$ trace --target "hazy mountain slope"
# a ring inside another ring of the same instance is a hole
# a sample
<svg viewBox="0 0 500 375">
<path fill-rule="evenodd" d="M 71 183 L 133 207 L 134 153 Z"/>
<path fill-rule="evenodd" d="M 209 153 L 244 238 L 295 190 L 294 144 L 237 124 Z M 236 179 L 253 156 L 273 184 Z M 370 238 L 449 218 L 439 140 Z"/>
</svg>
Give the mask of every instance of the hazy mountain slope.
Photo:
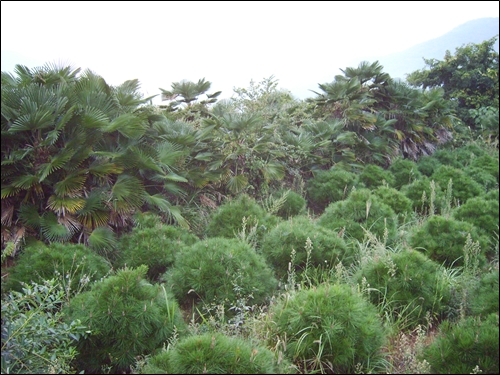
<svg viewBox="0 0 500 375">
<path fill-rule="evenodd" d="M 470 43 L 480 43 L 499 34 L 499 17 L 495 18 L 483 18 L 471 21 L 461 25 L 440 37 L 428 41 L 414 46 L 404 51 L 385 56 L 368 59 L 371 62 L 377 60 L 384 66 L 384 70 L 394 78 L 406 78 L 406 74 L 425 67 L 424 59 L 435 58 L 441 60 L 444 56 L 447 49 L 453 54 L 457 47 Z M 495 47 L 498 52 L 498 39 Z"/>
</svg>

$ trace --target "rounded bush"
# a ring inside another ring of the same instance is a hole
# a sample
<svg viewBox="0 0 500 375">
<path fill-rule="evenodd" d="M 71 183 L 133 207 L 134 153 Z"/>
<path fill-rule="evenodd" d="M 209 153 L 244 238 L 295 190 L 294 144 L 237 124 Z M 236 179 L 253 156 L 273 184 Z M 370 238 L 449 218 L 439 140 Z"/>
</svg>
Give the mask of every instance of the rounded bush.
<svg viewBox="0 0 500 375">
<path fill-rule="evenodd" d="M 281 217 L 287 219 L 293 216 L 296 216 L 304 213 L 307 202 L 301 195 L 295 192 L 290 190 L 287 195 L 286 199 L 282 207 L 278 210 L 276 214 Z M 278 194 L 278 196 L 282 196 L 282 194 Z"/>
<path fill-rule="evenodd" d="M 9 269 L 10 274 L 6 282 L 8 291 L 10 289 L 18 291 L 22 290 L 21 282 L 28 283 L 32 281 L 39 283 L 45 280 L 54 278 L 55 273 L 59 273 L 65 281 L 69 281 L 67 286 L 72 290 L 77 290 L 79 283 L 98 280 L 106 275 L 110 270 L 110 265 L 104 258 L 96 254 L 85 245 L 53 243 L 46 245 L 41 242 L 36 242 L 25 247 L 14 266 Z"/>
<path fill-rule="evenodd" d="M 380 201 L 381 201 L 391 207 L 398 216 L 400 218 L 404 217 L 405 215 L 413 212 L 412 205 L 412 201 L 402 193 L 394 188 L 383 186 L 379 186 L 377 189 L 373 190 L 372 194 L 378 197 Z"/>
<path fill-rule="evenodd" d="M 262 252 L 268 261 L 273 267 L 278 277 L 282 277 L 287 274 L 289 262 L 291 262 L 291 256 L 292 250 L 295 250 L 295 258 L 294 263 L 295 269 L 299 274 L 306 266 L 307 255 L 306 244 L 309 238 L 312 248 L 310 256 L 310 265 L 314 267 L 337 264 L 339 259 L 343 258 L 347 250 L 347 246 L 342 238 L 332 231 L 316 225 L 307 217 L 301 216 L 292 218 L 278 225 L 265 235 L 261 248 Z"/>
<path fill-rule="evenodd" d="M 438 337 L 428 346 L 423 349 L 419 359 L 428 361 L 431 367 L 431 373 L 442 374 L 457 374 L 484 373 L 488 374 L 499 373 L 499 318 L 497 312 L 484 317 L 469 317 L 456 323 L 445 321 L 440 325 Z"/>
<path fill-rule="evenodd" d="M 410 234 L 409 243 L 413 248 L 423 252 L 432 259 L 449 267 L 463 266 L 464 248 L 468 234 L 470 233 L 472 241 L 479 241 L 482 251 L 479 255 L 479 260 L 480 264 L 485 264 L 485 259 L 484 252 L 486 248 L 487 242 L 484 237 L 480 237 L 474 225 L 451 218 L 446 218 L 438 215 L 434 215 L 426 220 L 421 227 L 416 227 Z"/>
<path fill-rule="evenodd" d="M 324 284 L 312 289 L 305 289 L 295 293 L 270 308 L 271 320 L 269 328 L 272 337 L 286 342 L 285 354 L 295 363 L 308 366 L 305 372 L 317 370 L 323 365 L 332 373 L 353 373 L 357 364 L 365 365 L 376 357 L 385 340 L 385 335 L 380 318 L 374 305 L 366 300 L 356 291 L 346 284 Z"/>
<path fill-rule="evenodd" d="M 443 165 L 436 170 L 431 177 L 434 180 L 440 185 L 442 189 L 447 189 L 450 179 L 452 182 L 452 196 L 461 204 L 465 203 L 469 199 L 480 195 L 484 193 L 485 189 L 460 169 Z"/>
<path fill-rule="evenodd" d="M 470 166 L 464 169 L 465 174 L 470 177 L 476 182 L 483 187 L 486 192 L 497 187 L 498 183 L 497 179 L 491 174 L 479 167 Z"/>
<path fill-rule="evenodd" d="M 499 179 L 499 161 L 498 154 L 496 158 L 486 154 L 473 159 L 471 163 L 471 167 L 476 167 L 489 173 L 498 181 Z"/>
<path fill-rule="evenodd" d="M 356 277 L 360 285 L 363 276 L 372 289 L 369 295 L 371 300 L 375 305 L 388 306 L 384 310 L 395 318 L 403 320 L 406 327 L 413 329 L 419 324 L 426 324 L 426 313 L 435 318 L 442 318 L 451 297 L 450 287 L 444 278 L 440 265 L 418 251 L 405 250 L 399 253 L 388 253 L 386 257 L 381 257 L 365 265 L 358 272 Z"/>
<path fill-rule="evenodd" d="M 499 313 L 499 269 L 495 269 L 481 276 L 478 288 L 472 292 L 470 305 L 471 315 L 475 316 L 482 315 L 486 315 L 492 313 Z"/>
<path fill-rule="evenodd" d="M 261 235 L 274 225 L 278 221 L 270 215 L 252 198 L 245 194 L 241 194 L 238 198 L 228 201 L 220 206 L 214 213 L 206 229 L 206 235 L 209 237 L 218 237 L 233 238 L 242 230 L 243 220 L 245 217 L 247 219 L 246 230 L 256 225 L 258 226 L 257 231 L 258 235 Z"/>
<path fill-rule="evenodd" d="M 333 168 L 326 171 L 318 171 L 313 178 L 307 181 L 306 186 L 309 199 L 322 210 L 330 203 L 345 199 L 357 182 L 357 177 L 354 173 L 341 169 Z"/>
<path fill-rule="evenodd" d="M 163 225 L 158 225 L 152 229 L 147 227 L 143 229 L 135 228 L 129 233 L 122 236 L 119 242 L 120 255 L 116 263 L 117 267 L 129 266 L 130 267 L 137 267 L 143 264 L 148 265 L 148 273 L 147 275 L 150 280 L 156 280 L 162 274 L 173 264 L 176 253 L 186 245 L 190 245 L 198 241 L 197 237 L 185 230 L 178 227 Z"/>
<path fill-rule="evenodd" d="M 494 200 L 498 202 L 499 200 L 499 190 L 497 187 L 496 189 L 488 191 L 488 192 L 482 195 L 482 198 L 486 200 Z"/>
<path fill-rule="evenodd" d="M 453 210 L 453 216 L 455 219 L 471 223 L 476 227 L 479 233 L 488 236 L 494 236 L 494 232 L 498 233 L 499 204 L 498 200 L 486 200 L 482 197 L 470 198 L 465 204 L 458 207 Z"/>
<path fill-rule="evenodd" d="M 363 169 L 359 175 L 358 179 L 360 183 L 364 184 L 365 188 L 373 188 L 384 185 L 384 183 L 388 185 L 393 185 L 395 181 L 395 178 L 391 171 L 385 169 L 377 165 L 373 164 L 367 164 Z"/>
<path fill-rule="evenodd" d="M 286 361 L 278 364 L 274 354 L 267 348 L 236 337 L 229 337 L 219 333 L 206 333 L 206 334 L 187 337 L 179 341 L 172 349 L 164 351 L 150 358 L 142 373 L 147 374 L 200 374 L 204 373 L 213 374 L 274 374 L 285 373 L 289 370 L 286 366 Z"/>
<path fill-rule="evenodd" d="M 420 171 L 423 176 L 430 177 L 434 172 L 436 170 L 440 167 L 439 166 L 443 165 L 438 159 L 432 156 L 423 156 L 418 160 L 417 165 L 418 170 Z"/>
<path fill-rule="evenodd" d="M 427 177 L 423 177 L 407 185 L 403 186 L 401 190 L 402 193 L 411 200 L 413 209 L 416 212 L 422 214 L 430 214 L 430 210 L 432 194 L 434 194 L 434 199 L 433 203 L 434 207 L 434 213 L 443 207 L 443 204 L 445 195 L 440 185 L 434 182 Z"/>
<path fill-rule="evenodd" d="M 423 175 L 419 172 L 417 163 L 407 159 L 398 158 L 390 165 L 389 170 L 393 174 L 394 178 L 392 185 L 395 189 L 399 190 L 403 186 L 409 184 L 418 179 Z"/>
<path fill-rule="evenodd" d="M 71 299 L 66 314 L 70 320 L 78 319 L 92 332 L 87 339 L 79 341 L 78 349 L 79 353 L 78 357 L 79 367 L 87 372 L 99 373 L 104 365 L 110 365 L 114 373 L 125 372 L 129 370 L 131 365 L 135 364 L 136 356 L 148 354 L 160 346 L 171 337 L 174 332 L 183 333 L 186 328 L 176 301 L 169 295 L 164 287 L 158 284 L 152 285 L 145 281 L 147 267 L 143 265 L 135 269 L 126 268 L 118 271 L 115 276 L 111 276 L 94 285 L 90 291 L 78 295 Z"/>
<path fill-rule="evenodd" d="M 237 239 L 211 238 L 199 242 L 185 249 L 177 255 L 173 268 L 167 273 L 166 278 L 171 286 L 173 292 L 180 303 L 191 306 L 191 302 L 200 303 L 200 302 L 222 304 L 228 312 L 230 307 L 235 305 L 238 298 L 252 296 L 248 303 L 261 304 L 270 296 L 277 286 L 277 281 L 263 257 L 259 254 L 248 244 Z"/>
<path fill-rule="evenodd" d="M 339 231 L 344 228 L 347 235 L 361 241 L 366 236 L 363 228 L 383 239 L 385 230 L 387 229 L 389 239 L 392 240 L 396 238 L 397 224 L 397 216 L 390 206 L 381 201 L 367 189 L 357 189 L 351 193 L 346 200 L 333 203 L 328 206 L 323 214 L 319 217 L 318 224 L 330 230 Z"/>
<path fill-rule="evenodd" d="M 458 156 L 456 150 L 448 149 L 439 149 L 431 156 L 440 162 L 443 165 L 449 166 L 455 168 L 462 168 L 463 164 L 458 160 Z"/>
</svg>

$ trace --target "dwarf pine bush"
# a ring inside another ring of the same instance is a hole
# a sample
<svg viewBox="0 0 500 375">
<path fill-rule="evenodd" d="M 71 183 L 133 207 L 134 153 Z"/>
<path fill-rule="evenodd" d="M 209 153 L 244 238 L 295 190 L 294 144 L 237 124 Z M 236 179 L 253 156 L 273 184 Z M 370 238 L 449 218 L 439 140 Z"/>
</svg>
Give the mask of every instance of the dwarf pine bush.
<svg viewBox="0 0 500 375">
<path fill-rule="evenodd" d="M 254 344 L 249 341 L 235 337 L 229 337 L 219 333 L 207 333 L 200 335 L 190 336 L 181 340 L 173 347 L 163 351 L 150 358 L 143 371 L 144 374 L 200 374 L 204 373 L 213 374 L 277 374 L 290 372 L 290 364 L 286 361 L 278 362 L 273 352 L 263 346 Z"/>
<path fill-rule="evenodd" d="M 498 312 L 482 317 L 469 317 L 456 323 L 453 323 L 447 320 L 442 323 L 439 328 L 439 335 L 428 347 L 424 348 L 419 359 L 424 359 L 430 363 L 432 373 L 441 374 L 460 374 L 481 373 L 490 374 L 499 373 L 499 319 Z"/>
<path fill-rule="evenodd" d="M 276 215 L 285 219 L 287 219 L 293 216 L 296 216 L 304 213 L 307 202 L 303 196 L 295 192 L 290 190 L 287 194 L 284 202 L 282 206 L 277 210 Z M 279 196 L 283 195 L 278 193 L 278 197 Z"/>
<path fill-rule="evenodd" d="M 186 230 L 179 227 L 164 225 L 157 225 L 156 227 L 143 229 L 135 228 L 129 233 L 124 235 L 120 238 L 119 245 L 120 255 L 116 263 L 117 267 L 121 267 L 125 266 L 134 267 L 144 264 L 148 266 L 148 279 L 155 280 L 162 274 L 173 264 L 175 256 L 185 245 L 190 245 L 198 241 L 197 237 Z"/>
<path fill-rule="evenodd" d="M 406 185 L 401 188 L 401 193 L 402 193 L 411 200 L 413 209 L 416 212 L 423 215 L 432 215 L 441 210 L 444 205 L 445 198 L 445 194 L 441 186 L 434 181 L 425 176 L 407 185 Z M 445 185 L 446 190 L 447 185 Z"/>
<path fill-rule="evenodd" d="M 473 316 L 483 315 L 484 316 L 491 313 L 499 313 L 499 269 L 495 269 L 481 276 L 479 284 L 476 290 L 471 290 L 470 313 Z"/>
<path fill-rule="evenodd" d="M 79 367 L 87 372 L 96 373 L 102 371 L 101 366 L 110 366 L 113 372 L 128 371 L 130 366 L 135 363 L 136 356 L 148 354 L 159 347 L 172 336 L 174 332 L 183 332 L 186 328 L 177 303 L 162 285 L 146 283 L 147 266 L 143 265 L 135 269 L 127 268 L 117 271 L 116 275 L 109 277 L 94 285 L 90 291 L 78 295 L 71 299 L 70 304 L 66 311 L 68 318 L 72 320 L 79 319 L 82 323 L 91 333 L 87 339 L 79 342 L 78 349 L 80 353 L 77 358 Z"/>
<path fill-rule="evenodd" d="M 317 287 L 299 291 L 287 296 L 281 301 L 271 307 L 269 328 L 271 340 L 275 346 L 275 340 L 282 345 L 285 355 L 306 372 L 318 371 L 332 373 L 353 373 L 357 365 L 365 366 L 377 357 L 381 348 L 385 341 L 385 333 L 379 316 L 374 305 L 367 301 L 363 296 L 346 284 L 323 284 Z"/>
<path fill-rule="evenodd" d="M 423 176 L 430 177 L 434 172 L 436 170 L 442 165 L 443 165 L 438 159 L 433 156 L 423 156 L 418 160 L 417 165 L 418 170 Z"/>
<path fill-rule="evenodd" d="M 257 226 L 258 237 L 264 233 L 278 221 L 278 218 L 269 214 L 252 198 L 245 194 L 241 194 L 236 199 L 226 202 L 215 211 L 210 220 L 206 229 L 206 235 L 209 237 L 217 237 L 234 238 L 240 230 L 245 217 L 249 226 Z"/>
<path fill-rule="evenodd" d="M 497 187 L 498 183 L 497 179 L 491 174 L 479 167 L 470 166 L 464 169 L 465 174 L 470 177 L 476 182 L 483 187 L 486 192 Z"/>
<path fill-rule="evenodd" d="M 413 212 L 412 208 L 412 204 L 411 200 L 402 193 L 394 188 L 389 187 L 385 186 L 380 186 L 371 193 L 378 197 L 381 201 L 391 207 L 401 220 L 404 216 L 409 214 Z"/>
<path fill-rule="evenodd" d="M 499 178 L 499 162 L 498 153 L 495 157 L 485 154 L 487 155 L 482 155 L 474 159 L 471 163 L 471 167 L 476 167 L 481 169 L 492 175 L 498 182 Z"/>
<path fill-rule="evenodd" d="M 453 210 L 452 214 L 455 219 L 471 223 L 476 227 L 479 233 L 488 236 L 488 237 L 493 236 L 494 232 L 498 232 L 499 204 L 498 200 L 486 200 L 482 197 L 476 197 L 470 199 L 464 204 Z"/>
<path fill-rule="evenodd" d="M 447 187 L 450 180 L 453 182 L 453 199 L 457 201 L 457 203 L 461 204 L 465 203 L 469 199 L 484 194 L 485 190 L 484 187 L 479 184 L 466 174 L 460 169 L 445 165 L 443 165 L 436 170 L 431 177 L 433 180 L 443 188 Z"/>
<path fill-rule="evenodd" d="M 374 164 L 367 164 L 363 169 L 359 175 L 358 178 L 359 183 L 363 183 L 366 188 L 372 189 L 385 184 L 391 186 L 395 183 L 395 178 L 391 171 Z"/>
<path fill-rule="evenodd" d="M 174 266 L 165 276 L 180 304 L 190 306 L 192 302 L 199 304 L 205 303 L 209 304 L 213 303 L 223 305 L 227 310 L 236 304 L 237 300 L 240 296 L 248 296 L 251 304 L 262 304 L 273 292 L 277 286 L 277 282 L 270 268 L 265 262 L 264 257 L 256 252 L 248 243 L 235 239 L 215 237 L 197 243 L 184 249 L 181 253 L 177 254 Z"/>
<path fill-rule="evenodd" d="M 428 315 L 434 318 L 443 318 L 446 308 L 451 296 L 450 286 L 445 279 L 439 264 L 431 260 L 423 254 L 412 250 L 405 250 L 398 253 L 388 252 L 385 256 L 379 257 L 366 264 L 357 272 L 356 279 L 360 285 L 364 277 L 371 288 L 369 295 L 371 301 L 376 305 L 382 308 L 384 312 L 390 314 L 395 321 L 399 321 L 406 328 L 413 329 L 419 324 L 426 324 Z"/>
<path fill-rule="evenodd" d="M 7 288 L 18 291 L 22 290 L 21 282 L 28 283 L 33 281 L 41 284 L 43 280 L 51 279 L 60 275 L 60 277 L 65 284 L 67 289 L 75 291 L 82 280 L 86 280 L 87 287 L 90 281 L 98 280 L 106 275 L 110 270 L 110 265 L 104 258 L 96 254 L 90 249 L 83 245 L 71 244 L 53 243 L 46 245 L 41 242 L 35 242 L 24 248 L 15 265 L 10 270 L 10 275 L 6 282 Z"/>
<path fill-rule="evenodd" d="M 318 224 L 326 228 L 337 232 L 345 229 L 346 234 L 351 237 L 361 241 L 365 236 L 364 228 L 380 238 L 384 237 L 386 231 L 390 241 L 395 240 L 397 229 L 397 216 L 391 207 L 383 202 L 375 195 L 365 188 L 353 191 L 346 200 L 332 203 L 326 208 L 323 214 L 319 217 Z"/>
<path fill-rule="evenodd" d="M 389 170 L 394 175 L 394 180 L 391 186 L 398 190 L 403 186 L 409 184 L 418 179 L 422 176 L 421 172 L 418 169 L 417 163 L 413 161 L 406 159 L 398 158 L 390 165 Z"/>
<path fill-rule="evenodd" d="M 314 177 L 308 180 L 306 184 L 307 193 L 310 201 L 317 206 L 319 210 L 323 210 L 328 204 L 345 199 L 349 194 L 357 182 L 357 177 L 354 173 L 338 168 L 333 168 L 326 171 L 321 170 L 315 173 Z"/>
<path fill-rule="evenodd" d="M 305 216 L 297 216 L 279 224 L 264 236 L 261 251 L 272 266 L 277 276 L 281 278 L 287 274 L 291 260 L 292 251 L 295 251 L 294 269 L 299 275 L 306 267 L 306 262 L 308 258 L 306 246 L 308 239 L 311 241 L 312 247 L 309 257 L 310 266 L 314 267 L 323 266 L 330 267 L 346 256 L 347 246 L 343 239 L 338 236 L 337 233 L 317 225 L 313 223 L 311 219 Z"/>
<path fill-rule="evenodd" d="M 422 226 L 414 228 L 411 232 L 409 238 L 409 243 L 413 248 L 423 252 L 430 258 L 449 267 L 464 266 L 464 248 L 467 238 L 469 233 L 473 242 L 478 241 L 482 250 L 478 258 L 480 265 L 484 265 L 486 260 L 484 253 L 488 243 L 487 239 L 479 235 L 477 230 L 473 224 L 457 220 L 452 218 L 448 218 L 438 215 L 434 215 L 426 220 Z"/>
</svg>

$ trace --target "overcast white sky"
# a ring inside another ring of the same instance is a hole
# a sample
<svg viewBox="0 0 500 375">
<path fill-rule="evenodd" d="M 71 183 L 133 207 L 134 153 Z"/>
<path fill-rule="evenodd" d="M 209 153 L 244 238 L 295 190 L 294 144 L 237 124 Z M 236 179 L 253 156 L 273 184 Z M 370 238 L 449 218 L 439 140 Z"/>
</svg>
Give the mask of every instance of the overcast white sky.
<svg viewBox="0 0 500 375">
<path fill-rule="evenodd" d="M 273 74 L 279 81 L 279 87 L 287 89 L 300 99 L 314 95 L 308 90 L 316 90 L 318 83 L 329 82 L 347 66 L 356 66 L 367 56 L 381 56 L 405 50 L 412 46 L 440 36 L 468 21 L 480 18 L 499 16 L 499 1 L 413 1 L 245 2 L 123 1 L 119 2 L 39 1 L 1 1 L 1 71 L 12 71 L 15 64 L 22 64 L 32 68 L 50 62 L 61 62 L 75 67 L 88 68 L 101 75 L 109 84 L 117 85 L 129 79 L 138 78 L 146 95 L 159 94 L 159 88 L 170 89 L 171 83 L 185 79 L 196 81 L 202 77 L 212 82 L 211 92 L 223 90 L 221 97 L 231 97 L 233 87 L 248 87 L 251 79 L 257 82 Z"/>
</svg>

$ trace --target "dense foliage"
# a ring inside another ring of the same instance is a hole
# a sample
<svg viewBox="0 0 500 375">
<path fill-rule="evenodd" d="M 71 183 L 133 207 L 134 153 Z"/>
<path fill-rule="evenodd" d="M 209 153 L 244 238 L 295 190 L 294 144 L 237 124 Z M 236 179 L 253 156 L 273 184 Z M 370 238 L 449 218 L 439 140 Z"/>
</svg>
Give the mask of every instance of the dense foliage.
<svg viewBox="0 0 500 375">
<path fill-rule="evenodd" d="M 112 86 L 96 73 L 52 64 L 34 68 L 18 65 L 12 73 L 2 72 L 1 157 L 2 373 L 102 372 L 107 373 L 188 372 L 354 372 L 359 373 L 498 372 L 498 180 L 498 53 L 491 48 L 495 38 L 480 44 L 464 46 L 441 60 L 425 60 L 429 68 L 410 74 L 408 82 L 392 79 L 377 60 L 345 68 L 328 83 L 319 83 L 313 98 L 298 100 L 272 76 L 235 89 L 232 98 L 221 100 L 209 80 L 172 82 L 170 89 L 161 89 L 161 106 L 142 96 L 138 79 Z"/>
</svg>

